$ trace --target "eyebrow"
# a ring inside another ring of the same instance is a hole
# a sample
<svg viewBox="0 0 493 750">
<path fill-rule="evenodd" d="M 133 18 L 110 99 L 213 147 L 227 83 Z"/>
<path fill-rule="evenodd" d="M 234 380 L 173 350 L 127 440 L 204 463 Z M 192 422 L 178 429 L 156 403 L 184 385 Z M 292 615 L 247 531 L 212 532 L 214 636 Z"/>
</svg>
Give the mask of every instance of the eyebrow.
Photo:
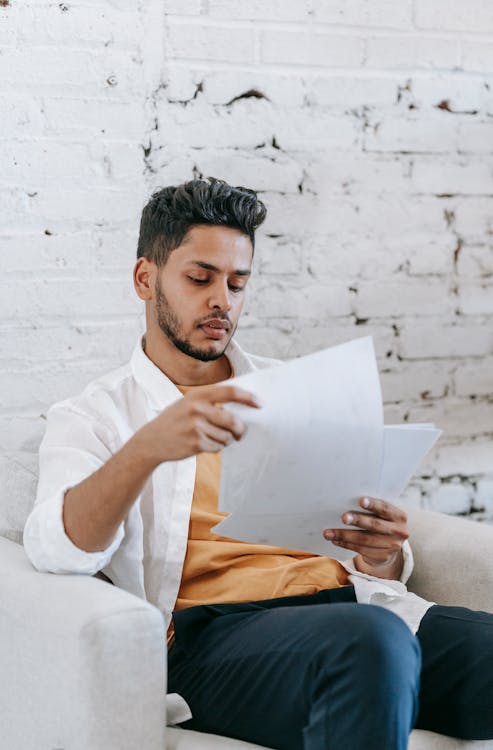
<svg viewBox="0 0 493 750">
<path fill-rule="evenodd" d="M 189 261 L 193 264 L 210 271 L 216 272 L 220 272 L 220 269 L 212 264 L 206 262 L 200 261 Z M 235 269 L 232 275 L 243 276 L 250 276 L 252 272 L 248 269 Z"/>
</svg>

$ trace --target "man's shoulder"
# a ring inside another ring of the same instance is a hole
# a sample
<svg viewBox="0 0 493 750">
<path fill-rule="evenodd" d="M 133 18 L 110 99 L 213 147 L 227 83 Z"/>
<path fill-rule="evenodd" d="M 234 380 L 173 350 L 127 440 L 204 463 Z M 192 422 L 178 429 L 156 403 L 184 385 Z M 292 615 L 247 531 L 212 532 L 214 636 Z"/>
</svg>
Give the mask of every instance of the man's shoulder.
<svg viewBox="0 0 493 750">
<path fill-rule="evenodd" d="M 114 410 L 120 411 L 123 404 L 128 403 L 128 399 L 136 387 L 130 363 L 126 364 L 112 370 L 96 378 L 87 384 L 80 393 L 53 404 L 50 408 L 49 413 L 60 411 L 73 412 L 89 418 L 104 419 L 104 415 Z"/>
</svg>

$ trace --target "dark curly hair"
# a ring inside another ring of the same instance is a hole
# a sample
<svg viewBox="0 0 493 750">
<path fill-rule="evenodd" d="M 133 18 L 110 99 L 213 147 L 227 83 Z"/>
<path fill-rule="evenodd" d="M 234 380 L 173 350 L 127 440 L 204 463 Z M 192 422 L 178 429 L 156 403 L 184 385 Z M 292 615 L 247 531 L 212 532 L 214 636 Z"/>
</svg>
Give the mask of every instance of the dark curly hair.
<svg viewBox="0 0 493 750">
<path fill-rule="evenodd" d="M 254 232 L 266 218 L 266 208 L 263 202 L 259 200 L 255 191 L 241 186 L 234 187 L 220 179 L 209 177 L 205 179 L 195 179 L 180 185 L 166 187 L 154 193 L 142 211 L 137 253 L 138 258 L 145 257 L 161 266 L 165 264 L 171 251 L 177 248 L 183 241 L 189 230 L 195 225 L 217 225 L 237 229 L 250 237 L 253 249 L 255 245 Z"/>
</svg>

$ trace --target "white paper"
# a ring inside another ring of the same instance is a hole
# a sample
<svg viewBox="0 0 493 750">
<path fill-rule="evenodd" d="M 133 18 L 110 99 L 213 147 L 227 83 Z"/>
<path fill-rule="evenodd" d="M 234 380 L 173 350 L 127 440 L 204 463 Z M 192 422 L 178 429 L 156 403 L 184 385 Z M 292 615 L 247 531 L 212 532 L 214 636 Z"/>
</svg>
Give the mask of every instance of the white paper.
<svg viewBox="0 0 493 750">
<path fill-rule="evenodd" d="M 210 530 L 215 533 L 230 538 L 315 553 L 346 559 L 354 554 L 334 546 L 323 537 L 323 529 L 341 527 L 341 515 L 351 509 L 360 509 L 359 498 L 365 495 L 395 500 L 439 434 L 432 426 L 410 425 L 384 427 L 380 385 L 372 340 L 365 337 L 280 365 L 239 376 L 230 382 L 255 393 L 264 406 L 258 410 L 236 404 L 227 404 L 226 408 L 238 414 L 247 426 L 246 436 L 223 451 L 218 510 L 232 514 Z"/>
<path fill-rule="evenodd" d="M 425 456 L 441 435 L 441 431 L 430 424 L 405 424 L 403 425 L 389 425 L 384 427 L 384 438 L 380 482 L 377 497 L 393 501 L 399 497 Z"/>
</svg>

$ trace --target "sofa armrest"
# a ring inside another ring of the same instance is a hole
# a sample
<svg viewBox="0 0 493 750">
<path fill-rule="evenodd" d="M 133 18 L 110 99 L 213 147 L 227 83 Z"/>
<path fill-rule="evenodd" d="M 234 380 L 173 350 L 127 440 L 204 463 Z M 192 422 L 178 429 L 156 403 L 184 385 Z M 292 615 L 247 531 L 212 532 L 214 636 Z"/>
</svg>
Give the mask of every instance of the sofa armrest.
<svg viewBox="0 0 493 750">
<path fill-rule="evenodd" d="M 408 512 L 411 545 L 415 559 L 415 568 L 408 584 L 410 590 L 427 599 L 446 605 L 459 605 L 493 612 L 493 526 L 435 512 L 414 510 Z"/>
<path fill-rule="evenodd" d="M 92 577 L 38 573 L 29 563 L 22 546 L 0 537 L 0 659 L 2 678 L 0 684 L 0 711 L 2 731 L 2 746 L 14 750 L 62 749 L 67 750 L 163 750 L 165 746 L 165 684 L 166 654 L 164 621 L 159 610 L 148 603 L 114 586 Z"/>
</svg>

